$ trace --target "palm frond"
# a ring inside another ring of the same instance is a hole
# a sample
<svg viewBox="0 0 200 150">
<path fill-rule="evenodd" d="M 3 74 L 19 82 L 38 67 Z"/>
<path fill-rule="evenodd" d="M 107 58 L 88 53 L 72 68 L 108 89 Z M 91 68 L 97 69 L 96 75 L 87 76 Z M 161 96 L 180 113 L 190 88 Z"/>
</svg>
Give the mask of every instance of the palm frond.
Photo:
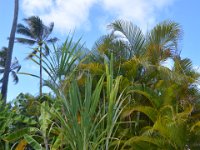
<svg viewBox="0 0 200 150">
<path fill-rule="evenodd" d="M 0 51 L 0 67 L 3 67 L 4 69 L 6 60 L 7 54 L 8 47 L 7 49 L 7 47 L 3 47 Z"/>
<path fill-rule="evenodd" d="M 32 16 L 23 20 L 29 25 L 31 32 L 35 38 L 39 38 L 37 39 L 41 40 L 44 32 L 44 26 L 42 20 L 37 16 Z"/>
<path fill-rule="evenodd" d="M 21 34 L 30 38 L 34 38 L 34 36 L 32 34 L 30 29 L 22 24 L 18 24 L 17 27 L 17 31 L 15 31 L 19 34 Z"/>
<path fill-rule="evenodd" d="M 36 55 L 37 51 L 38 52 L 37 48 L 33 50 L 26 58 L 27 59 L 29 59 Z"/>
<path fill-rule="evenodd" d="M 147 39 L 148 45 L 156 45 L 160 46 L 157 48 L 161 48 L 164 52 L 164 50 L 169 50 L 176 54 L 178 43 L 179 39 L 180 40 L 182 32 L 180 25 L 174 22 L 170 21 L 165 21 L 155 26 L 148 35 L 148 37 Z"/>
<path fill-rule="evenodd" d="M 134 111 L 142 112 L 143 113 L 149 117 L 152 121 L 153 122 L 155 122 L 157 118 L 158 112 L 158 110 L 152 107 L 148 106 L 136 106 L 132 107 L 124 109 L 124 110 L 122 114 L 122 118 L 124 118 L 131 115 Z"/>
<path fill-rule="evenodd" d="M 51 38 L 46 41 L 48 43 L 54 43 L 58 41 L 58 38 L 54 37 L 55 38 Z"/>
<path fill-rule="evenodd" d="M 11 71 L 11 74 L 13 78 L 13 81 L 16 85 L 18 83 L 19 79 L 15 71 Z"/>
<path fill-rule="evenodd" d="M 32 45 L 36 44 L 36 41 L 32 39 L 22 38 L 17 37 L 16 39 L 16 43 L 17 42 L 24 44 Z"/>
<path fill-rule="evenodd" d="M 48 38 L 52 32 L 54 27 L 54 23 L 52 21 L 49 26 L 47 26 L 43 24 L 43 30 L 42 39 L 48 39 Z M 53 40 L 53 38 L 51 42 L 55 42 L 57 41 L 57 38 L 54 38 L 54 41 Z"/>
<path fill-rule="evenodd" d="M 45 55 L 49 55 L 50 50 L 47 44 L 45 43 L 44 42 L 45 47 L 44 45 L 44 53 Z"/>
<path fill-rule="evenodd" d="M 130 92 L 137 93 L 142 95 L 146 97 L 148 101 L 152 104 L 152 106 L 156 108 L 160 108 L 162 104 L 161 98 L 159 96 L 154 90 L 146 86 L 139 84 L 137 84 L 131 87 L 130 88 Z"/>
<path fill-rule="evenodd" d="M 18 74 L 26 75 L 38 78 L 41 78 L 37 75 L 36 75 L 29 73 L 22 72 L 18 72 Z"/>
<path fill-rule="evenodd" d="M 12 61 L 10 68 L 12 70 L 16 70 L 17 72 L 21 69 L 21 65 L 20 65 L 18 60 L 15 56 L 13 63 Z"/>
<path fill-rule="evenodd" d="M 123 36 L 120 36 L 120 39 L 123 42 L 127 45 L 128 43 L 129 47 L 129 58 L 130 58 L 134 55 L 139 56 L 143 54 L 144 52 L 145 37 L 144 36 L 141 29 L 135 25 L 134 26 L 131 22 L 120 20 L 118 20 L 107 26 L 111 29 L 113 34 L 117 32 L 118 32 L 124 36 L 124 38 L 121 38 Z"/>
<path fill-rule="evenodd" d="M 2 47 L 0 51 L 0 57 L 5 58 L 7 53 L 8 48 L 6 47 Z"/>
<path fill-rule="evenodd" d="M 193 70 L 192 63 L 193 62 L 189 59 L 188 58 L 182 59 L 180 57 L 176 57 L 174 60 L 174 66 L 173 70 L 181 73 L 185 73 L 189 72 Z"/>
<path fill-rule="evenodd" d="M 54 23 L 52 22 L 51 22 L 48 28 L 49 30 L 50 35 L 51 33 L 52 32 L 54 27 Z"/>
<path fill-rule="evenodd" d="M 122 143 L 124 143 L 124 144 L 122 148 L 124 150 L 128 148 L 130 149 L 134 149 L 141 150 L 148 149 L 152 150 L 157 149 L 161 149 L 165 146 L 162 144 L 164 144 L 163 140 L 158 137 L 154 137 L 154 138 L 147 136 L 137 136 L 133 137 L 129 139 Z M 169 147 L 172 148 L 168 145 L 166 145 L 165 148 L 168 149 Z M 166 142 L 165 144 L 167 144 Z"/>
</svg>

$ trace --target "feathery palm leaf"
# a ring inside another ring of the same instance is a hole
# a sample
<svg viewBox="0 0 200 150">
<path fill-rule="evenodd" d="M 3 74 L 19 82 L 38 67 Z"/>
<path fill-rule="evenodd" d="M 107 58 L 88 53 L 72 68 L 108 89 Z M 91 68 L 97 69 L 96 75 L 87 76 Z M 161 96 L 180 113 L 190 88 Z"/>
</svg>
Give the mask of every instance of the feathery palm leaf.
<svg viewBox="0 0 200 150">
<path fill-rule="evenodd" d="M 10 71 L 12 78 L 13 76 L 13 81 L 16 85 L 18 83 L 19 79 L 17 75 L 17 74 L 21 68 L 21 64 L 20 66 L 19 62 L 16 57 L 15 57 L 13 61 L 11 62 Z M 4 46 L 0 52 L 0 64 L 1 70 L 0 68 L 0 73 L 4 73 L 5 65 L 6 58 L 7 48 L 5 47 Z M 3 81 L 3 77 L 0 81 L 1 82 Z"/>
<path fill-rule="evenodd" d="M 171 21 L 165 21 L 157 25 L 147 34 L 147 39 L 146 37 L 147 43 L 146 50 L 147 48 L 147 54 L 150 58 L 154 64 L 167 59 L 168 58 L 174 56 L 178 54 L 178 49 L 177 51 L 178 45 L 178 41 L 180 40 L 182 31 L 181 30 L 180 26 L 176 23 Z"/>
<path fill-rule="evenodd" d="M 121 33 L 120 34 L 118 37 L 118 39 L 126 45 L 127 45 L 127 50 L 129 54 L 128 59 L 135 55 L 135 56 L 139 56 L 143 54 L 144 52 L 145 37 L 144 36 L 140 28 L 135 25 L 134 25 L 130 22 L 121 20 L 117 20 L 108 26 L 112 31 L 113 34 L 117 32 Z M 122 37 L 121 35 L 122 33 Z"/>
</svg>

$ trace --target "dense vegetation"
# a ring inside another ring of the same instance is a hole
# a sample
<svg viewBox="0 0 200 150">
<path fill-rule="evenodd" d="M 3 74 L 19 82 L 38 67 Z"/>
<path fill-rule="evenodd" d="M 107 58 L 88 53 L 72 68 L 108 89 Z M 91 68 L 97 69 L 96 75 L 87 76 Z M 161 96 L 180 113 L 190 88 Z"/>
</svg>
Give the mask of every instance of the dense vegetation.
<svg viewBox="0 0 200 150">
<path fill-rule="evenodd" d="M 199 73 L 195 71 L 190 59 L 186 58 L 181 58 L 178 46 L 183 31 L 177 23 L 170 21 L 165 21 L 156 25 L 153 29 L 145 33 L 138 27 L 129 22 L 121 20 L 117 20 L 109 25 L 110 33 L 101 37 L 94 45 L 90 51 L 81 44 L 80 40 L 74 41 L 72 36 L 68 35 L 64 43 L 53 44 L 57 41 L 57 38 L 49 38 L 53 28 L 53 23 L 49 27 L 44 25 L 38 17 L 31 17 L 24 20 L 28 24 L 28 28 L 22 24 L 18 24 L 16 32 L 30 38 L 16 38 L 17 42 L 33 45 L 33 52 L 29 55 L 29 59 L 33 61 L 38 67 L 42 68 L 40 72 L 40 76 L 30 75 L 39 78 L 42 85 L 50 88 L 52 92 L 48 94 L 42 93 L 41 87 L 39 96 L 35 97 L 30 94 L 19 94 L 16 98 L 13 103 L 5 103 L 1 100 L 0 109 L 0 149 L 5 150 L 13 149 L 18 150 L 102 150 L 114 149 L 117 150 L 121 149 L 128 150 L 158 150 L 175 150 L 200 149 L 200 109 L 199 104 L 200 94 L 198 88 Z M 15 80 L 18 81 L 17 73 L 20 68 L 18 61 L 10 64 L 16 64 L 11 71 Z M 6 57 L 4 48 L 0 55 L 0 64 L 4 69 Z M 42 70 L 48 75 L 48 79 L 42 79 Z M 168 68 L 166 64 L 170 59 L 172 66 Z"/>
</svg>

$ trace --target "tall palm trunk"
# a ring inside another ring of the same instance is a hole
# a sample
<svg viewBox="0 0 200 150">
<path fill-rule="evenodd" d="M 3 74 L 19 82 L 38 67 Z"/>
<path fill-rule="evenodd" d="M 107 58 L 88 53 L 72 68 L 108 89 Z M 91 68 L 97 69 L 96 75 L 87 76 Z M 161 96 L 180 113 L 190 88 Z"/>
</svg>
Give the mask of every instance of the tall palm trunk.
<svg viewBox="0 0 200 150">
<path fill-rule="evenodd" d="M 15 35 L 17 24 L 18 16 L 19 4 L 19 0 L 15 0 L 14 12 L 14 16 L 12 25 L 12 29 L 11 29 L 9 41 L 7 55 L 5 64 L 5 68 L 3 78 L 2 88 L 1 91 L 2 97 L 4 101 L 4 103 L 6 103 L 7 97 L 8 82 L 9 80 L 10 67 L 12 58 L 13 49 L 14 45 Z"/>
<path fill-rule="evenodd" d="M 40 65 L 40 96 L 42 96 L 42 46 L 40 46 L 40 63 L 39 61 Z"/>
</svg>

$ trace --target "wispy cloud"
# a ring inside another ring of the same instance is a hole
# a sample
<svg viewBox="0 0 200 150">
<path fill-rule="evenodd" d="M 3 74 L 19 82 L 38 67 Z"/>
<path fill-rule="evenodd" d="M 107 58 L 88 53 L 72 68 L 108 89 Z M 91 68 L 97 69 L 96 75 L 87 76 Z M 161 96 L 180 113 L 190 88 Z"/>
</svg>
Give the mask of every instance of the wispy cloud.
<svg viewBox="0 0 200 150">
<path fill-rule="evenodd" d="M 55 22 L 56 26 L 54 27 L 61 32 L 72 30 L 75 28 L 80 28 L 82 27 L 87 28 L 89 20 L 88 21 L 89 13 L 90 9 L 96 0 L 23 0 L 22 7 L 24 11 L 26 16 L 34 15 L 38 15 L 46 22 L 51 22 L 51 21 Z"/>
<path fill-rule="evenodd" d="M 116 1 L 110 0 L 103 0 L 103 5 L 106 10 L 112 15 L 114 15 L 116 18 L 130 20 L 134 22 L 136 24 L 143 28 L 146 28 L 147 24 L 150 28 L 155 22 L 157 17 L 158 12 L 162 11 L 163 9 L 169 7 L 167 6 L 171 5 L 174 0 L 114 0 Z"/>
<path fill-rule="evenodd" d="M 94 17 L 93 14 L 95 10 L 90 11 L 95 5 L 101 7 L 102 15 L 111 16 L 106 18 L 110 18 L 117 19 L 121 18 L 123 19 L 130 20 L 141 26 L 150 26 L 154 24 L 156 20 L 157 14 L 172 4 L 176 0 L 23 0 L 22 7 L 24 12 L 26 16 L 35 15 L 39 15 L 45 22 L 49 22 L 54 21 L 56 25 L 56 29 L 61 32 L 66 32 L 75 28 L 82 29 L 89 29 L 91 22 L 90 15 Z M 104 20 L 103 23 L 108 22 Z"/>
</svg>

